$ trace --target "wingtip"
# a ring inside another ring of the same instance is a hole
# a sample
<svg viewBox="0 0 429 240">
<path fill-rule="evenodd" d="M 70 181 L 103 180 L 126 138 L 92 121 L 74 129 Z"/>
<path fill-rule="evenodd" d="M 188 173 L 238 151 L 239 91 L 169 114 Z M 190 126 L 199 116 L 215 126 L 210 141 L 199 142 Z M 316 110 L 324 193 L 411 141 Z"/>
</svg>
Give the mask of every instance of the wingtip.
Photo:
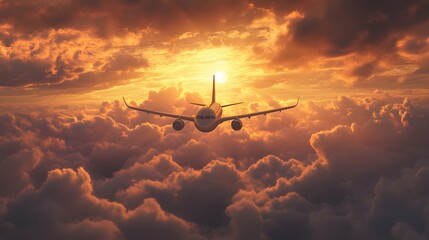
<svg viewBox="0 0 429 240">
<path fill-rule="evenodd" d="M 122 95 L 122 98 L 126 106 L 128 107 L 128 105 L 124 97 Z"/>
</svg>

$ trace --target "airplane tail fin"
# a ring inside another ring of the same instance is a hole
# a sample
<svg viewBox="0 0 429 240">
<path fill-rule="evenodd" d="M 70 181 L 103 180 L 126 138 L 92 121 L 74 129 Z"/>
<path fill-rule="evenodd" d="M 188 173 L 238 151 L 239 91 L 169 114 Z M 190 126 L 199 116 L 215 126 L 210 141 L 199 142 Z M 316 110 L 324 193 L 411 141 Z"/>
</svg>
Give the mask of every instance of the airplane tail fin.
<svg viewBox="0 0 429 240">
<path fill-rule="evenodd" d="M 216 102 L 216 98 L 215 85 L 215 75 L 213 75 L 213 80 L 212 95 L 212 102 L 210 103 L 214 103 Z"/>
</svg>

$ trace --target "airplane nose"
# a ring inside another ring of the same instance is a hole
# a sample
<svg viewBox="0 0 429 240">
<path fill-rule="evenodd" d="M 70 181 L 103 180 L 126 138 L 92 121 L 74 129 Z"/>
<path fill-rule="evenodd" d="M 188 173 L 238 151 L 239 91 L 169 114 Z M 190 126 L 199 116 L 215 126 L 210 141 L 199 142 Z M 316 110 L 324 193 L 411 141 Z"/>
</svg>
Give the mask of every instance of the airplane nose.
<svg viewBox="0 0 429 240">
<path fill-rule="evenodd" d="M 213 110 L 209 108 L 202 108 L 197 114 L 195 118 L 195 123 L 199 126 L 207 126 L 212 125 L 215 121 L 216 119 L 215 114 Z"/>
</svg>

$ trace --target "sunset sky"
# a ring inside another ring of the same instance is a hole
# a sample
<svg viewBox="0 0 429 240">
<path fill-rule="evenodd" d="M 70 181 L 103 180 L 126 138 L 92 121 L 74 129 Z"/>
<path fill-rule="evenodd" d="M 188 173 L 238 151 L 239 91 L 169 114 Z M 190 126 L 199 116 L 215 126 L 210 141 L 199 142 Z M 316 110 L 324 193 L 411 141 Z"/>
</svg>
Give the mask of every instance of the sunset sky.
<svg viewBox="0 0 429 240">
<path fill-rule="evenodd" d="M 318 239 L 429 239 L 429 1 L 422 0 L 137 0 L 0 0 L 0 239 Z M 210 102 L 212 74 L 223 73 L 226 79 L 217 84 L 217 101 L 222 104 L 244 101 L 244 104 L 224 109 L 224 116 L 266 110 L 292 104 L 300 96 L 300 106 L 287 111 L 243 120 L 243 130 L 233 131 L 228 121 L 210 133 L 201 133 L 188 121 L 183 131 L 175 132 L 171 125 L 173 119 L 143 114 L 126 108 L 121 100 L 122 95 L 136 106 L 193 116 L 198 109 L 189 102 Z"/>
</svg>

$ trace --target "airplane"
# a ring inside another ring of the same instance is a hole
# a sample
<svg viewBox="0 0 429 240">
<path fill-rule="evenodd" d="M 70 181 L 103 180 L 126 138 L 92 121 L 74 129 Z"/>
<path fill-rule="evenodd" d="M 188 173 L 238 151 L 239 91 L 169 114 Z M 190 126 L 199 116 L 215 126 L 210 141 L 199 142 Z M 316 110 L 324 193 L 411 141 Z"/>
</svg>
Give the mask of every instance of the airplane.
<svg viewBox="0 0 429 240">
<path fill-rule="evenodd" d="M 211 104 L 189 103 L 195 105 L 203 107 L 198 111 L 196 115 L 191 116 L 181 115 L 170 113 L 165 113 L 163 112 L 135 107 L 128 105 L 124 97 L 122 97 L 125 104 L 128 108 L 135 110 L 144 112 L 150 114 L 158 115 L 161 117 L 165 116 L 166 117 L 177 118 L 173 121 L 172 126 L 174 130 L 179 131 L 183 129 L 185 125 L 184 120 L 194 122 L 195 127 L 202 132 L 211 132 L 220 124 L 227 121 L 232 121 L 231 126 L 233 130 L 237 131 L 241 129 L 243 125 L 240 119 L 243 118 L 250 118 L 254 116 L 260 115 L 264 115 L 275 112 L 280 112 L 289 109 L 294 108 L 298 105 L 299 101 L 299 96 L 295 105 L 288 106 L 259 112 L 250 113 L 232 116 L 222 117 L 222 108 L 228 107 L 244 103 L 240 102 L 230 104 L 222 105 L 216 102 L 216 98 L 215 85 L 216 81 L 215 79 L 215 75 L 213 75 L 212 99 Z"/>
</svg>

